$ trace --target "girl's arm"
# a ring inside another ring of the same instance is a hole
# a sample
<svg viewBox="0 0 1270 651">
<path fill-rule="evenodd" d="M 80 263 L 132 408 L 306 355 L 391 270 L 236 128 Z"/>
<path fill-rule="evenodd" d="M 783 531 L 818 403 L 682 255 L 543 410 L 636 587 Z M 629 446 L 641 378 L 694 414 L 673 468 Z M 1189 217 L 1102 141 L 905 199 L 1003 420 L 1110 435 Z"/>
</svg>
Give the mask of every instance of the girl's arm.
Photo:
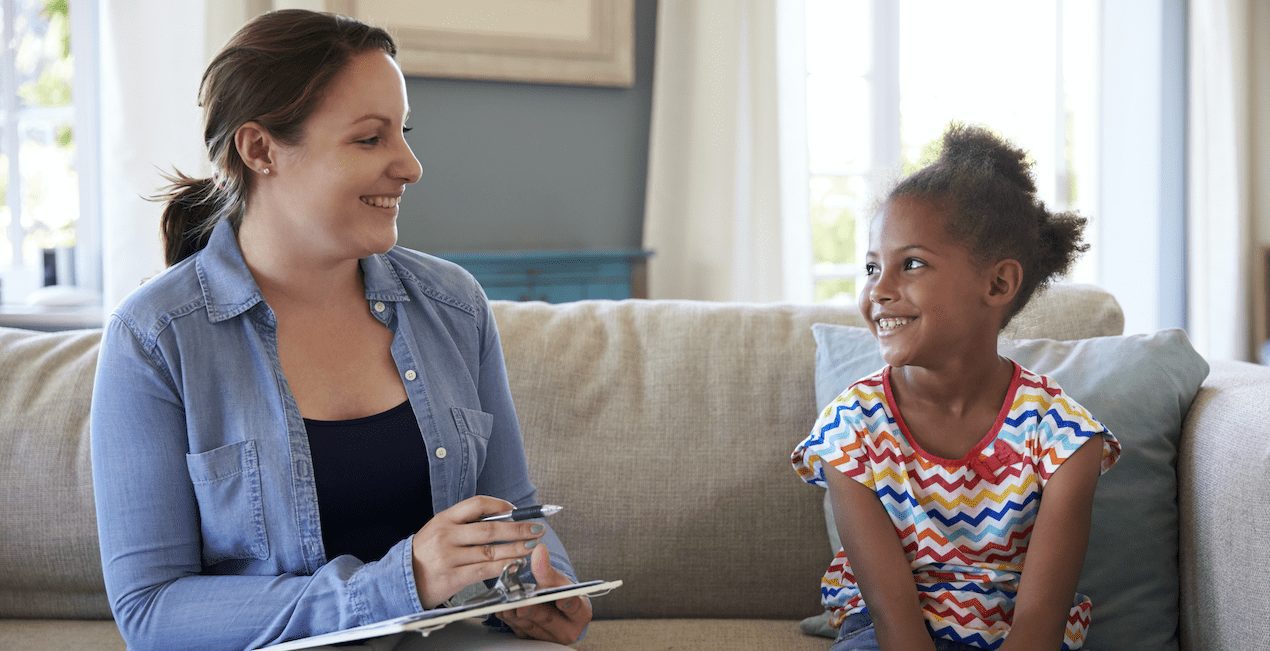
<svg viewBox="0 0 1270 651">
<path fill-rule="evenodd" d="M 1002 649 L 1053 649 L 1061 647 L 1068 617 L 1075 594 L 1089 535 L 1093 497 L 1102 461 L 1103 438 L 1095 435 L 1067 459 L 1055 472 L 1045 486 L 1038 516 L 1031 538 L 1016 600 L 1011 630 Z"/>
<path fill-rule="evenodd" d="M 892 522 L 875 493 L 865 486 L 826 466 L 824 473 L 829 489 L 837 528 L 846 554 L 874 624 L 878 639 L 883 649 L 933 650 L 934 646 L 921 612 L 911 567 Z"/>
</svg>

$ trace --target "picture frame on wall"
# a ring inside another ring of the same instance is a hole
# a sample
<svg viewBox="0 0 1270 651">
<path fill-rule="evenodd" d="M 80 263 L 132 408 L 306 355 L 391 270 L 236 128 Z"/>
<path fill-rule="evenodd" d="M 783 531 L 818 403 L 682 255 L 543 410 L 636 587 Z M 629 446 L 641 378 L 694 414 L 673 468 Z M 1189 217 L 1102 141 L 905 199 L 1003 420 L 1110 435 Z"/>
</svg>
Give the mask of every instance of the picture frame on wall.
<svg viewBox="0 0 1270 651">
<path fill-rule="evenodd" d="M 392 34 L 399 48 L 397 60 L 406 76 L 436 77 L 570 85 L 629 87 L 634 84 L 634 0 L 326 0 L 326 9 L 385 28 Z"/>
</svg>

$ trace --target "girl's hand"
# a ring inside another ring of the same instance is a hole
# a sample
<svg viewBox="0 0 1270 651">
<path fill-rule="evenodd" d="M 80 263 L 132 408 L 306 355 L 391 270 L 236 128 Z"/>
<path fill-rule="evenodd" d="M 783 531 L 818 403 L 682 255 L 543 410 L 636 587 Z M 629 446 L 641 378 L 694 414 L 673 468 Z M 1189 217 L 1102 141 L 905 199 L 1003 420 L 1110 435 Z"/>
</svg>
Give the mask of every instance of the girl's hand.
<svg viewBox="0 0 1270 651">
<path fill-rule="evenodd" d="M 482 517 L 512 510 L 515 506 L 505 500 L 478 495 L 458 503 L 436 515 L 414 535 L 412 549 L 414 577 L 420 600 L 425 608 L 434 608 L 466 586 L 481 581 L 498 577 L 509 560 L 523 557 L 535 547 L 545 531 L 545 526 L 538 522 L 476 522 Z"/>
<path fill-rule="evenodd" d="M 540 639 L 567 645 L 577 641 L 583 630 L 592 618 L 592 606 L 587 597 L 572 597 L 550 603 L 533 605 L 502 612 L 496 615 L 513 630 L 518 637 Z M 543 546 L 533 549 L 531 569 L 540 589 L 568 585 L 572 581 L 549 564 L 549 551 Z"/>
</svg>

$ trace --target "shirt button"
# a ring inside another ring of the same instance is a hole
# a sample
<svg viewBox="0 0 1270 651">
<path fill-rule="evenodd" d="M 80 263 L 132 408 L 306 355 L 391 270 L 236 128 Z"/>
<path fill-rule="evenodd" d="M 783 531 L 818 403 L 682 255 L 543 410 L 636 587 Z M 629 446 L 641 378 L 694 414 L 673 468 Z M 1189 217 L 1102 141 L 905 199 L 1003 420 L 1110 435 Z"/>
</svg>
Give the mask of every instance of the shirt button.
<svg viewBox="0 0 1270 651">
<path fill-rule="evenodd" d="M 413 381 L 417 378 L 417 373 L 413 370 L 409 370 L 405 372 L 404 376 L 407 381 Z"/>
<path fill-rule="evenodd" d="M 447 452 L 446 448 L 442 447 L 438 447 L 435 452 L 436 457 L 439 459 L 443 459 L 447 456 Z"/>
<path fill-rule="evenodd" d="M 376 302 L 373 307 L 376 312 L 381 313 L 385 311 L 385 304 L 382 302 Z"/>
</svg>

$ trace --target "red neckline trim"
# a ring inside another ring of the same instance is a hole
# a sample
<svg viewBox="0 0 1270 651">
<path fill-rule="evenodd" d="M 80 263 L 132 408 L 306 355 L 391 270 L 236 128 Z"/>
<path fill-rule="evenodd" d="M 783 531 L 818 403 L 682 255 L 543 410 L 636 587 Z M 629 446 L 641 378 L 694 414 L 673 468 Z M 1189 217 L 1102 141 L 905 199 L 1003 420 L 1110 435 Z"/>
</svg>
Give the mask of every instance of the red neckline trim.
<svg viewBox="0 0 1270 651">
<path fill-rule="evenodd" d="M 1014 402 L 1016 393 L 1021 383 L 1021 365 L 1011 360 L 1013 368 L 1011 381 L 999 412 L 993 424 L 977 444 L 960 459 L 948 459 L 932 454 L 925 450 L 911 433 L 901 413 L 892 391 L 891 375 L 892 367 L 888 365 L 883 371 L 883 387 L 887 406 L 893 413 L 897 424 L 908 443 L 913 447 L 917 454 L 928 460 L 943 466 L 965 466 L 996 438 Z"/>
</svg>

